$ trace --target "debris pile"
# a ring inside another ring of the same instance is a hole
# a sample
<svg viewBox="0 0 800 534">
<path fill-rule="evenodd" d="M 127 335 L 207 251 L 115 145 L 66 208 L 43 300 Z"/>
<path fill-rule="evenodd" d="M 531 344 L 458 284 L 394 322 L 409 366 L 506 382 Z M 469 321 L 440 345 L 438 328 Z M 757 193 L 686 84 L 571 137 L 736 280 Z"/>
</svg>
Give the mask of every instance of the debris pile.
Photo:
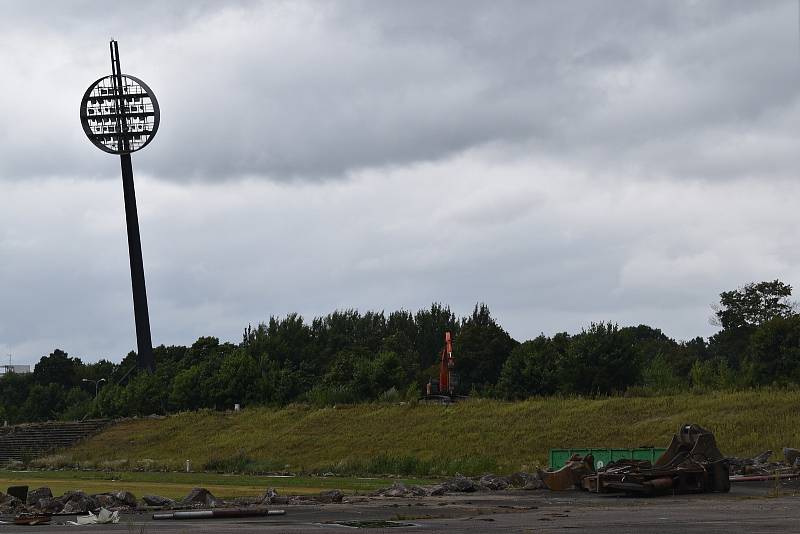
<svg viewBox="0 0 800 534">
<path fill-rule="evenodd" d="M 492 491 L 503 490 L 509 487 L 510 483 L 508 477 L 499 476 L 488 474 L 479 479 L 479 485 Z"/>
<path fill-rule="evenodd" d="M 518 488 L 526 490 L 534 490 L 543 489 L 546 487 L 539 473 L 517 472 L 508 477 L 509 486 L 513 488 Z"/>
<path fill-rule="evenodd" d="M 182 507 L 189 507 L 196 508 L 203 507 L 214 508 L 223 506 L 226 504 L 222 500 L 217 498 L 206 489 L 204 488 L 194 487 L 187 496 L 178 503 Z"/>
<path fill-rule="evenodd" d="M 343 492 L 337 489 L 332 490 L 324 491 L 320 493 L 316 500 L 319 502 L 328 504 L 333 503 L 341 503 L 344 497 Z"/>
<path fill-rule="evenodd" d="M 684 493 L 729 492 L 730 486 L 728 463 L 718 449 L 713 433 L 699 426 L 700 425 L 682 425 L 678 433 L 674 435 L 672 441 L 666 451 L 652 465 L 649 461 L 635 460 L 623 460 L 611 463 L 607 468 L 592 475 L 584 477 L 582 484 L 583 488 L 597 493 L 610 492 L 624 492 L 632 494 L 649 495 L 668 493 Z"/>
<path fill-rule="evenodd" d="M 575 454 L 560 470 L 540 473 L 545 485 L 552 490 L 565 490 L 577 487 L 596 493 L 621 492 L 637 495 L 647 495 L 713 492 L 728 492 L 730 488 L 729 460 L 722 455 L 717 447 L 714 434 L 696 424 L 683 424 L 665 452 L 653 463 L 646 460 L 618 460 L 596 470 L 592 456 L 581 457 Z M 760 454 L 754 461 L 763 461 Z"/>
<path fill-rule="evenodd" d="M 800 450 L 788 447 L 783 449 L 784 461 L 769 461 L 774 451 L 768 450 L 751 458 L 741 458 L 731 457 L 726 459 L 730 466 L 732 475 L 748 476 L 757 475 L 771 475 L 787 473 L 796 473 L 800 468 Z"/>
<path fill-rule="evenodd" d="M 26 506 L 24 502 L 14 496 L 0 492 L 0 514 L 16 514 L 25 510 Z"/>
<path fill-rule="evenodd" d="M 422 487 L 411 485 L 407 485 L 401 482 L 396 482 L 391 486 L 377 490 L 371 494 L 372 496 L 383 497 L 422 497 L 428 495 L 428 491 Z"/>
<path fill-rule="evenodd" d="M 771 449 L 751 458 L 740 458 L 732 457 L 726 459 L 730 466 L 731 475 L 730 482 L 742 482 L 775 480 L 800 479 L 800 449 L 790 448 L 783 448 L 784 461 L 768 461 L 772 455 Z"/>
<path fill-rule="evenodd" d="M 497 491 L 509 489 L 520 489 L 531 490 L 545 488 L 544 484 L 538 474 L 534 473 L 517 472 L 508 477 L 491 474 L 486 474 L 478 478 L 469 478 L 459 474 L 437 485 L 424 487 L 405 484 L 401 482 L 396 482 L 391 486 L 379 489 L 370 495 L 374 497 L 396 497 L 407 498 L 431 496 L 438 496 L 453 493 L 470 493 L 482 491 Z"/>
<path fill-rule="evenodd" d="M 15 515 L 34 522 L 36 516 L 58 514 L 81 514 L 98 513 L 104 509 L 110 514 L 114 512 L 129 512 L 142 507 L 175 508 L 219 507 L 225 505 L 224 501 L 216 498 L 204 488 L 194 488 L 180 503 L 165 497 L 154 495 L 145 495 L 140 503 L 133 493 L 126 491 L 92 494 L 88 494 L 82 491 L 68 491 L 57 497 L 53 496 L 51 489 L 47 487 L 41 487 L 29 491 L 25 487 L 25 498 L 21 498 L 20 487 L 9 488 L 15 495 L 0 492 L 0 514 Z"/>
<path fill-rule="evenodd" d="M 145 495 L 142 497 L 142 501 L 146 506 L 159 507 L 165 507 L 170 508 L 175 506 L 176 502 L 172 499 L 156 495 Z"/>
</svg>

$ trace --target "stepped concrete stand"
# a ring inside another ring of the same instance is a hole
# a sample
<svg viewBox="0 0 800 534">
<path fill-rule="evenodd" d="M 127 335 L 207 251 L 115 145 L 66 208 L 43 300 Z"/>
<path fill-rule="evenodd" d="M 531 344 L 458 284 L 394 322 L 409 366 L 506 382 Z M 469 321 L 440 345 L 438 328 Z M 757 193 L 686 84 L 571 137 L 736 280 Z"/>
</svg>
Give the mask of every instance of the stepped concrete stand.
<svg viewBox="0 0 800 534">
<path fill-rule="evenodd" d="M 111 423 L 108 419 L 75 422 L 56 422 L 25 424 L 7 427 L 0 427 L 0 465 L 6 465 L 12 461 L 20 461 L 24 462 L 47 454 L 56 450 L 68 447 L 97 433 Z"/>
<path fill-rule="evenodd" d="M 112 67 L 112 74 L 95 81 L 85 93 L 80 106 L 80 118 L 85 133 L 92 143 L 103 151 L 120 156 L 124 195 L 137 343 L 139 368 L 152 371 L 155 367 L 152 345 L 137 211 L 131 159 L 130 154 L 145 147 L 154 137 L 160 123 L 160 110 L 154 94 L 144 82 L 135 77 L 121 73 L 117 42 L 112 40 L 110 44 Z"/>
</svg>

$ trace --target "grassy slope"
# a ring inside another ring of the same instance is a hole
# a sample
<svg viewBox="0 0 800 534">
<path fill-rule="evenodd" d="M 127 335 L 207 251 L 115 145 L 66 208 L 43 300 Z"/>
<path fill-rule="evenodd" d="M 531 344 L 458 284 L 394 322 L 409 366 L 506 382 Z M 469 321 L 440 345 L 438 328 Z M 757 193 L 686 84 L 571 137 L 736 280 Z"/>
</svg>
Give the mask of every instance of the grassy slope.
<svg viewBox="0 0 800 534">
<path fill-rule="evenodd" d="M 422 458 L 489 458 L 500 473 L 546 464 L 549 448 L 590 446 L 629 447 L 644 445 L 666 446 L 681 422 L 695 422 L 715 431 L 720 448 L 727 455 L 750 455 L 771 448 L 779 454 L 783 446 L 800 446 L 800 391 L 763 391 L 645 398 L 614 398 L 595 400 L 546 398 L 513 403 L 477 400 L 451 406 L 429 405 L 388 405 L 372 404 L 320 409 L 296 406 L 276 410 L 261 408 L 234 413 L 185 413 L 159 420 L 143 419 L 124 422 L 64 453 L 68 460 L 99 465 L 104 461 L 153 459 L 156 463 L 179 469 L 188 457 L 196 467 L 213 457 L 223 457 L 240 453 L 299 471 L 325 468 L 343 461 L 371 459 L 381 454 Z"/>
</svg>

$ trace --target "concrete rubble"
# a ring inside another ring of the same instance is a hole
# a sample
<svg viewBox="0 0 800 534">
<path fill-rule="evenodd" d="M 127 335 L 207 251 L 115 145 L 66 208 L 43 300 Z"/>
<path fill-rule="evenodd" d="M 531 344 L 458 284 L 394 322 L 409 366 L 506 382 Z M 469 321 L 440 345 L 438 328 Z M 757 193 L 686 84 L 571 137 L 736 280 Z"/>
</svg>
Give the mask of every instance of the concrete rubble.
<svg viewBox="0 0 800 534">
<path fill-rule="evenodd" d="M 142 501 L 146 506 L 157 507 L 174 507 L 177 503 L 172 499 L 156 495 L 145 495 L 142 497 Z"/>
<path fill-rule="evenodd" d="M 391 486 L 377 490 L 370 495 L 374 497 L 394 497 L 407 498 L 443 495 L 457 493 L 468 493 L 486 491 L 500 491 L 510 489 L 521 489 L 530 490 L 541 489 L 545 487 L 538 474 L 518 472 L 508 477 L 491 474 L 487 474 L 477 478 L 469 478 L 462 475 L 457 475 L 439 484 L 431 486 L 421 486 L 407 485 L 401 482 L 396 482 Z"/>
<path fill-rule="evenodd" d="M 192 489 L 188 495 L 178 503 L 184 507 L 207 507 L 211 508 L 220 507 L 225 505 L 224 501 L 217 498 L 206 489 L 197 487 Z"/>
<path fill-rule="evenodd" d="M 75 514 L 80 516 L 105 510 L 110 513 L 117 512 L 121 513 L 146 510 L 179 510 L 220 509 L 232 506 L 243 507 L 253 507 L 273 505 L 334 504 L 360 502 L 374 498 L 418 498 L 450 494 L 517 489 L 540 489 L 545 486 L 537 473 L 518 472 L 508 477 L 490 474 L 474 478 L 457 475 L 434 486 L 419 486 L 396 481 L 390 486 L 378 490 L 367 496 L 349 496 L 337 489 L 326 490 L 316 495 L 281 495 L 273 488 L 269 488 L 261 495 L 253 497 L 242 497 L 227 501 L 218 498 L 205 488 L 193 488 L 183 499 L 175 500 L 160 495 L 145 495 L 139 500 L 132 492 L 124 491 L 90 494 L 79 490 L 69 491 L 60 496 L 54 496 L 50 488 L 42 487 L 29 490 L 23 487 L 14 487 L 13 491 L 18 495 L 26 495 L 24 500 L 9 494 L 0 492 L 0 514 L 25 517 L 34 522 L 41 520 L 40 516 Z"/>
</svg>

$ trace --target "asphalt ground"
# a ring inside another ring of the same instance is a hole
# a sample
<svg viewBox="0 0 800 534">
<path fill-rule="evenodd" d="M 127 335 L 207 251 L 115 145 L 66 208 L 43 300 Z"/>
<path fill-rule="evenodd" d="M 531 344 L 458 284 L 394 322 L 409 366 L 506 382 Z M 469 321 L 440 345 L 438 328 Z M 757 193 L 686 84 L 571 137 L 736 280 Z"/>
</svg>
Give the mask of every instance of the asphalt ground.
<svg viewBox="0 0 800 534">
<path fill-rule="evenodd" d="M 490 532 L 585 532 L 617 534 L 645 532 L 671 533 L 704 532 L 745 533 L 800 532 L 800 489 L 772 483 L 739 483 L 727 494 L 680 495 L 645 498 L 590 494 L 585 492 L 513 491 L 486 492 L 410 499 L 376 498 L 345 504 L 311 504 L 275 506 L 270 508 L 285 510 L 287 515 L 237 519 L 171 520 L 153 521 L 150 514 L 125 514 L 117 525 L 71 526 L 60 524 L 75 517 L 54 517 L 51 525 L 27 526 L 0 524 L 0 532 L 19 532 L 42 533 L 61 531 L 80 533 L 118 532 L 143 534 L 164 532 L 175 533 L 335 532 L 385 532 L 389 533 L 434 532 L 475 533 Z"/>
</svg>

